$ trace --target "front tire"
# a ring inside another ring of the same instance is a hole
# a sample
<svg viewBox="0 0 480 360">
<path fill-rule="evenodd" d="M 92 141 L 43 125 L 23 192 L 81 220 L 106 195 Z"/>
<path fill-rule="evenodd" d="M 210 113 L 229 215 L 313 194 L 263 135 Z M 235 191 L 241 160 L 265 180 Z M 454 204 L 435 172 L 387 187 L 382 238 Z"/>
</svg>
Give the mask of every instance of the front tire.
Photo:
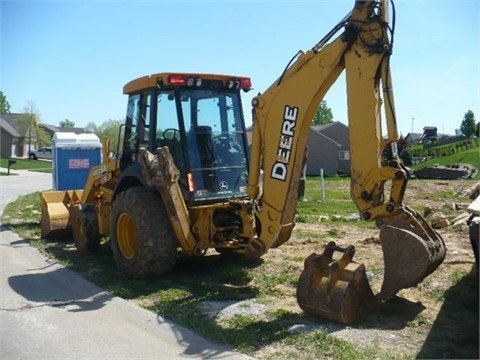
<svg viewBox="0 0 480 360">
<path fill-rule="evenodd" d="M 176 261 L 177 249 L 177 242 L 164 205 L 159 194 L 148 190 L 142 187 L 132 187 L 120 193 L 114 201 L 111 218 L 111 245 L 114 258 L 119 268 L 124 274 L 134 277 L 140 277 L 148 275 L 161 275 L 166 273 L 172 268 Z"/>
<path fill-rule="evenodd" d="M 101 237 L 99 233 L 98 220 L 95 207 L 93 204 L 79 204 L 81 205 L 76 205 L 72 212 L 72 228 L 74 241 L 78 252 L 85 254 L 94 254 L 101 248 Z"/>
</svg>

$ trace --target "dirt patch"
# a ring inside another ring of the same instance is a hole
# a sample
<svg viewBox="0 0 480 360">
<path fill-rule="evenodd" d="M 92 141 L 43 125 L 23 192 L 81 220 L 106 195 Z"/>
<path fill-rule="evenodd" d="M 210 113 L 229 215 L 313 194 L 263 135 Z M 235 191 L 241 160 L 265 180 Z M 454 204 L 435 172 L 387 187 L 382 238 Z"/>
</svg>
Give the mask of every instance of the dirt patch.
<svg viewBox="0 0 480 360">
<path fill-rule="evenodd" d="M 350 342 L 356 346 L 372 346 L 395 358 L 415 357 L 420 358 L 478 358 L 479 353 L 478 346 L 478 280 L 475 274 L 475 261 L 469 238 L 468 225 L 464 222 L 454 225 L 454 221 L 449 221 L 448 225 L 438 230 L 445 242 L 447 250 L 445 260 L 436 271 L 415 287 L 401 290 L 398 294 L 382 305 L 377 313 L 364 313 L 359 322 L 352 326 L 346 326 L 313 316 L 304 316 L 296 301 L 295 286 L 277 285 L 277 296 L 267 301 L 268 307 L 264 311 L 286 310 L 299 315 L 299 322 L 290 328 L 291 332 L 322 330 L 336 337 Z M 279 248 L 270 250 L 264 257 L 262 271 L 274 273 L 286 268 L 301 272 L 304 259 L 313 252 L 321 253 L 327 242 L 332 240 L 341 246 L 354 245 L 356 249 L 354 260 L 365 264 L 368 278 L 374 293 L 379 293 L 383 279 L 383 253 L 378 239 L 379 231 L 375 229 L 364 229 L 352 223 L 321 222 L 313 224 L 298 223 L 290 240 Z M 406 195 L 408 205 L 417 209 L 425 209 L 425 213 L 443 213 L 447 219 L 453 220 L 464 212 L 465 205 L 473 201 L 464 195 L 474 182 L 464 180 L 448 181 L 434 181 L 418 180 L 411 182 Z M 273 350 L 278 351 L 279 343 L 256 352 L 256 358 L 266 358 Z M 445 193 L 444 199 L 438 196 L 439 192 Z M 246 307 L 239 306 L 244 312 Z"/>
<path fill-rule="evenodd" d="M 308 325 L 306 329 L 321 329 L 328 332 L 332 335 L 357 345 L 376 346 L 397 357 L 423 355 L 428 358 L 437 357 L 441 351 L 448 359 L 464 354 L 461 358 L 478 358 L 478 286 L 475 290 L 473 269 L 474 261 L 472 249 L 468 239 L 468 233 L 463 230 L 439 230 L 447 246 L 447 254 L 444 262 L 435 272 L 414 288 L 404 289 L 383 305 L 379 313 L 368 314 L 355 325 L 348 327 L 322 320 Z M 379 293 L 383 279 L 383 256 L 381 247 L 376 237 L 379 231 L 335 225 L 342 238 L 332 239 L 342 246 L 354 245 L 357 251 L 354 260 L 365 264 L 369 281 L 374 293 Z M 321 247 L 294 235 L 291 241 L 280 248 L 270 252 L 265 259 L 272 267 L 285 252 L 291 256 L 307 256 L 312 252 L 321 252 Z M 331 225 L 313 225 L 299 224 L 298 229 L 306 229 L 317 232 L 329 232 Z M 291 292 L 289 297 L 278 301 L 284 308 L 288 303 L 291 309 L 299 310 L 295 300 L 295 293 Z M 476 349 L 461 348 L 462 339 L 467 347 L 469 338 L 474 347 L 476 342 Z M 444 340 L 449 339 L 449 346 Z"/>
<path fill-rule="evenodd" d="M 445 260 L 436 271 L 415 287 L 402 290 L 392 299 L 383 305 L 379 313 L 369 314 L 355 327 L 334 327 L 330 334 L 359 345 L 375 345 L 396 356 L 416 356 L 422 358 L 478 358 L 478 280 L 474 275 L 475 261 L 469 238 L 468 226 L 464 223 L 454 225 L 452 220 L 449 225 L 438 230 L 445 242 L 447 250 Z M 315 233 L 340 234 L 334 239 L 340 246 L 354 245 L 356 249 L 355 261 L 365 264 L 372 289 L 375 293 L 379 292 L 383 278 L 383 256 L 377 230 L 362 229 L 347 225 L 327 224 L 298 224 L 296 229 Z M 472 181 L 411 181 L 407 190 L 405 198 L 409 206 L 424 209 L 426 213 L 443 213 L 447 219 L 454 219 L 464 212 L 464 204 L 473 201 L 466 196 L 472 185 Z M 314 239 L 299 238 L 294 234 L 292 241 L 275 251 L 292 255 L 307 256 L 311 252 L 321 252 L 321 247 L 314 243 Z M 280 255 L 273 252 L 267 255 L 266 262 L 274 262 Z M 446 200 L 434 195 L 440 192 L 446 194 Z M 448 198 L 449 193 L 459 201 Z"/>
</svg>

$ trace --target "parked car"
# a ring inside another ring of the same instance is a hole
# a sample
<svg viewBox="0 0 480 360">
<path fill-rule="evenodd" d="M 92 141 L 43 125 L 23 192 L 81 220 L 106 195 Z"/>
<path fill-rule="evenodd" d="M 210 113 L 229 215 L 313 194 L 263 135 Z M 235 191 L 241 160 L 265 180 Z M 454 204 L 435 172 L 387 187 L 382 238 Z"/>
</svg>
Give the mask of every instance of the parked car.
<svg viewBox="0 0 480 360">
<path fill-rule="evenodd" d="M 37 160 L 38 159 L 52 159 L 52 149 L 49 147 L 41 147 L 41 148 L 29 152 L 29 159 Z"/>
</svg>

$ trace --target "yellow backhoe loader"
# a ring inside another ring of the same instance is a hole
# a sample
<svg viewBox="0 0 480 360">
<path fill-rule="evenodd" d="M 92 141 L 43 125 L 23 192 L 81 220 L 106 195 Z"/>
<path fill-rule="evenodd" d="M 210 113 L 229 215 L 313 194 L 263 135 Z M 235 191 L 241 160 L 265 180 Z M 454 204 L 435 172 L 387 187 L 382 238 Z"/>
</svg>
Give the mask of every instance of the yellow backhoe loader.
<svg viewBox="0 0 480 360">
<path fill-rule="evenodd" d="M 94 252 L 100 247 L 100 236 L 109 235 L 115 261 L 126 275 L 163 274 L 171 269 L 179 253 L 202 255 L 212 247 L 221 254 L 252 259 L 260 257 L 270 248 L 280 246 L 289 239 L 294 225 L 298 188 L 305 158 L 308 134 L 312 119 L 323 97 L 342 72 L 346 74 L 351 166 L 351 195 L 363 220 L 374 221 L 379 228 L 385 266 L 384 282 L 380 293 L 374 295 L 366 278 L 364 265 L 353 261 L 355 247 L 340 248 L 334 243 L 329 243 L 322 254 L 313 254 L 307 258 L 297 287 L 297 301 L 304 311 L 348 324 L 354 322 L 364 307 L 374 307 L 403 288 L 414 286 L 436 269 L 445 258 L 445 245 L 441 238 L 420 215 L 402 203 L 410 172 L 401 162 L 396 147 L 398 139 L 389 59 L 391 54 L 394 24 L 388 22 L 387 1 L 356 1 L 353 10 L 323 39 L 308 51 L 297 54 L 278 78 L 267 90 L 253 99 L 253 130 L 251 148 L 248 149 L 240 92 L 252 90 L 250 78 L 237 76 L 193 73 L 158 73 L 131 81 L 123 89 L 128 96 L 127 116 L 123 129 L 123 142 L 116 158 L 110 159 L 105 145 L 104 163 L 92 168 L 84 189 L 43 194 L 42 235 L 70 227 L 79 251 Z M 385 159 L 381 153 L 386 141 L 392 144 L 391 158 Z M 382 134 L 382 124 L 386 122 L 386 140 Z"/>
</svg>

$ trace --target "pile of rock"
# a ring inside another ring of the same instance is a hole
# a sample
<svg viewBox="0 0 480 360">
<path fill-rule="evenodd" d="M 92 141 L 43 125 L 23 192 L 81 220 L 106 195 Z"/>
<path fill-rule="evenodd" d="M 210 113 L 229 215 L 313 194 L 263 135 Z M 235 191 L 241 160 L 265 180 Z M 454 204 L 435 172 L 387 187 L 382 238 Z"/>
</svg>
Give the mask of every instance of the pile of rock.
<svg viewBox="0 0 480 360">
<path fill-rule="evenodd" d="M 439 229 L 451 226 L 455 228 L 460 228 L 467 225 L 467 221 L 472 214 L 466 210 L 471 203 L 461 203 L 455 202 L 451 204 L 444 204 L 441 209 L 435 209 L 429 205 L 425 205 L 423 215 L 430 223 L 434 229 Z M 480 195 L 480 181 L 464 192 L 465 196 L 473 200 L 474 200 Z"/>
</svg>

